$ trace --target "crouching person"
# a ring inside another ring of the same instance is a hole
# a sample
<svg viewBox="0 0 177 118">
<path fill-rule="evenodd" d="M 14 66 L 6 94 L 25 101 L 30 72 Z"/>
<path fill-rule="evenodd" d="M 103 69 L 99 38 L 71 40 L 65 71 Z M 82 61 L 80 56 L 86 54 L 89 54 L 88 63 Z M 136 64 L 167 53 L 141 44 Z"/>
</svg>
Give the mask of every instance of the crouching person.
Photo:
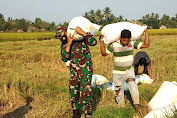
<svg viewBox="0 0 177 118">
<path fill-rule="evenodd" d="M 147 53 L 143 51 L 139 51 L 141 52 L 137 52 L 134 58 L 133 67 L 134 65 L 135 75 L 145 74 L 149 75 L 150 78 L 152 78 L 152 72 L 151 61 Z M 142 66 L 144 67 L 142 73 L 139 73 L 139 69 L 140 71 L 139 67 Z"/>
<path fill-rule="evenodd" d="M 124 93 L 124 81 L 128 82 L 127 83 L 127 86 L 130 92 L 134 105 L 136 110 L 139 111 L 139 91 L 136 83 L 135 82 L 135 75 L 133 65 L 132 67 L 133 61 L 133 54 L 134 48 L 138 49 L 143 48 L 148 48 L 149 46 L 149 40 L 147 30 L 145 30 L 145 38 L 144 43 L 139 41 L 134 42 L 130 40 L 131 36 L 131 32 L 130 31 L 125 29 L 126 30 L 122 30 L 120 40 L 118 39 L 117 41 L 110 44 L 109 44 L 107 48 L 106 49 L 103 40 L 103 35 L 100 36 L 100 48 L 102 56 L 106 56 L 109 54 L 113 52 L 114 58 L 114 62 L 113 79 L 115 94 L 115 98 L 118 105 L 118 107 L 123 107 L 125 106 Z"/>
<path fill-rule="evenodd" d="M 81 116 L 81 112 L 79 111 L 84 111 L 85 115 L 86 118 L 91 118 L 92 113 L 92 109 L 91 102 L 92 104 L 91 97 L 91 83 L 93 72 L 93 68 L 92 64 L 90 51 L 88 46 L 95 46 L 97 43 L 96 39 L 89 34 L 84 33 L 80 27 L 76 27 L 75 31 L 79 34 L 84 36 L 83 40 L 75 41 L 77 40 L 72 39 L 70 34 L 67 34 L 67 31 L 65 27 L 63 25 L 59 30 L 60 40 L 61 40 L 66 43 L 62 43 L 61 46 L 61 53 L 62 59 L 65 63 L 66 62 L 69 60 L 70 60 L 69 67 L 70 71 L 69 90 L 71 97 L 71 106 L 73 110 L 73 118 L 80 118 Z"/>
</svg>

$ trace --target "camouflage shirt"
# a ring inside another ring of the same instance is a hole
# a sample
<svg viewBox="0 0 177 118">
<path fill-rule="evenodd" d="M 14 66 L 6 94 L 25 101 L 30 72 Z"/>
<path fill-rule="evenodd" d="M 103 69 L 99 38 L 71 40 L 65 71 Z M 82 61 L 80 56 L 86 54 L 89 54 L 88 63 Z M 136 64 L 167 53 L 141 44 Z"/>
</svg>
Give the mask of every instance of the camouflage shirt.
<svg viewBox="0 0 177 118">
<path fill-rule="evenodd" d="M 66 62 L 69 60 L 71 61 L 70 67 L 71 66 L 75 68 L 84 68 L 88 66 L 92 65 L 91 58 L 90 50 L 89 49 L 88 45 L 93 46 L 95 46 L 97 43 L 96 39 L 94 37 L 90 37 L 87 39 L 85 40 L 87 41 L 73 42 L 71 46 L 70 52 L 66 52 L 65 48 L 66 46 L 66 44 L 61 44 L 61 56 L 63 61 Z"/>
</svg>

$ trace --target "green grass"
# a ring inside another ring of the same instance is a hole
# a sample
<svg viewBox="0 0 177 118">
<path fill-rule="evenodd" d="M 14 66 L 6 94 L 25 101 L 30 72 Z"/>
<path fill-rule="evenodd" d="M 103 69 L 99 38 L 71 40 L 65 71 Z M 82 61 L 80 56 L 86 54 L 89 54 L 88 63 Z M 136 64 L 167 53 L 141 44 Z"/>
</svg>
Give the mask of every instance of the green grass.
<svg viewBox="0 0 177 118">
<path fill-rule="evenodd" d="M 0 110 L 0 116 L 3 116 L 8 113 L 18 113 L 13 110 L 17 110 L 26 104 L 30 97 L 34 98 L 31 104 L 32 109 L 27 112 L 27 118 L 49 118 L 64 117 L 68 118 L 72 116 L 72 112 L 70 104 L 69 87 L 68 88 L 69 80 L 69 70 L 66 66 L 61 60 L 60 53 L 60 41 L 55 39 L 45 40 L 40 41 L 36 40 L 12 41 L 0 42 Z M 126 107 L 124 108 L 118 109 L 114 99 L 114 95 L 112 91 L 100 91 L 97 89 L 94 90 L 94 97 L 95 109 L 93 117 L 98 118 L 141 118 L 148 113 L 147 104 L 156 92 L 160 86 L 164 81 L 176 81 L 177 71 L 177 35 L 157 35 L 153 36 L 150 36 L 151 46 L 147 49 L 143 49 L 143 51 L 146 51 L 152 60 L 152 64 L 153 78 L 157 80 L 152 84 L 144 84 L 138 85 L 140 94 L 141 113 L 136 112 L 128 99 L 130 99 L 129 93 L 126 93 Z M 99 42 L 98 45 L 90 48 L 92 56 L 92 60 L 94 68 L 94 74 L 104 75 L 109 81 L 112 81 L 113 57 L 110 55 L 106 57 L 102 57 L 100 53 Z M 19 114 L 20 116 L 25 115 L 23 114 Z M 137 49 L 134 53 L 138 51 Z"/>
<path fill-rule="evenodd" d="M 95 112 L 94 116 L 97 118 L 131 118 L 135 112 L 136 111 L 132 112 L 131 113 L 132 108 L 131 107 L 123 108 L 118 109 L 115 105 L 114 107 L 112 106 L 108 106 L 106 107 L 105 105 L 105 107 L 98 109 L 97 112 Z"/>
</svg>

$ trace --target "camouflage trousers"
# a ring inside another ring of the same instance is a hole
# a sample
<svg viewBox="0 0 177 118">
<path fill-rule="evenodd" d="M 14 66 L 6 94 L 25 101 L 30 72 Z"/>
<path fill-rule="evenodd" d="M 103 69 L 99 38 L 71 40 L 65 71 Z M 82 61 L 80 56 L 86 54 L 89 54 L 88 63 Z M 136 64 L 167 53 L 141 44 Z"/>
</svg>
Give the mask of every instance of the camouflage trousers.
<svg viewBox="0 0 177 118">
<path fill-rule="evenodd" d="M 91 102 L 92 102 L 91 98 L 90 94 L 91 96 L 91 82 L 93 73 L 93 69 L 89 67 L 83 68 L 70 68 L 70 76 L 69 89 L 71 97 L 71 105 L 74 111 L 75 110 L 81 110 L 85 112 L 85 114 L 90 114 L 92 113 L 92 109 Z"/>
</svg>

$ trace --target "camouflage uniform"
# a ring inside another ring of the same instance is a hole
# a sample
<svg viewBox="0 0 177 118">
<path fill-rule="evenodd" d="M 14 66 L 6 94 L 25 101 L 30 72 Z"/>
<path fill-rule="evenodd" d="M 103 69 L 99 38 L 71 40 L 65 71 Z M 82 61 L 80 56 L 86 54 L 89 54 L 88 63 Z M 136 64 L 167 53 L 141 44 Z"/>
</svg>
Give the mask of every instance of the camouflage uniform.
<svg viewBox="0 0 177 118">
<path fill-rule="evenodd" d="M 69 68 L 70 68 L 70 72 L 69 91 L 71 95 L 71 105 L 74 111 L 75 110 L 82 110 L 86 113 L 84 114 L 90 114 L 92 113 L 91 100 L 90 96 L 91 92 L 91 81 L 93 73 L 93 68 L 91 58 L 91 56 L 88 45 L 93 46 L 94 46 L 98 43 L 97 42 L 94 37 L 90 37 L 86 39 L 88 40 L 87 41 L 73 42 L 71 46 L 70 53 L 66 52 L 65 48 L 66 46 L 66 44 L 62 44 L 61 47 L 61 53 L 62 59 L 64 62 L 68 61 L 68 58 L 71 62 Z"/>
</svg>

